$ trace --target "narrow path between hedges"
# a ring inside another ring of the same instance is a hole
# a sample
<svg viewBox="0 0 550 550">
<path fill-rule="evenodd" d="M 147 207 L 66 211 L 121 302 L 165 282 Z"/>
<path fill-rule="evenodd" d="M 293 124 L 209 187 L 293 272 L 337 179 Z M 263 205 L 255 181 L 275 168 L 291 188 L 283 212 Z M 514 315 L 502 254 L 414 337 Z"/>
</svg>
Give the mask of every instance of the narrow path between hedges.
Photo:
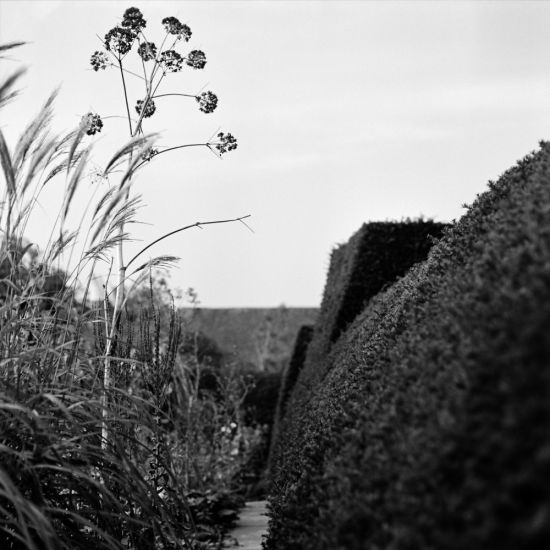
<svg viewBox="0 0 550 550">
<path fill-rule="evenodd" d="M 262 550 L 262 538 L 267 532 L 267 526 L 268 522 L 266 500 L 263 501 L 255 501 L 247 502 L 240 514 L 236 527 L 230 532 L 225 544 L 225 548 L 237 548 L 240 550 Z"/>
</svg>

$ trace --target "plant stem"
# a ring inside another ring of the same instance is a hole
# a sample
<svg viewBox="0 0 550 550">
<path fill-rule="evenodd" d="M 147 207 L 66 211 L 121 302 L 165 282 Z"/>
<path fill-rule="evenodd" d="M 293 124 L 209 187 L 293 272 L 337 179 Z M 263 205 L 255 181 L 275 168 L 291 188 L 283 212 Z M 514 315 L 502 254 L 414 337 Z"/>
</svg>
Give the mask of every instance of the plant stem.
<svg viewBox="0 0 550 550">
<path fill-rule="evenodd" d="M 128 120 L 130 135 L 132 136 L 133 134 L 130 111 L 129 106 L 127 90 L 125 81 L 124 72 L 122 65 L 122 60 L 119 58 L 118 62 L 121 76 L 124 94 L 125 103 L 126 107 Z"/>
<path fill-rule="evenodd" d="M 169 96 L 180 96 L 196 98 L 197 96 L 193 94 L 173 93 L 169 93 L 165 94 L 161 94 L 152 96 L 152 99 Z"/>
<path fill-rule="evenodd" d="M 134 256 L 127 264 L 126 268 L 130 266 L 137 258 L 147 250 L 159 242 L 179 232 L 195 227 L 200 227 L 204 225 L 218 224 L 235 222 L 243 220 L 251 216 L 251 214 L 232 219 L 219 220 L 204 222 L 196 222 L 192 224 L 179 228 L 168 233 L 158 238 L 145 247 Z"/>
</svg>

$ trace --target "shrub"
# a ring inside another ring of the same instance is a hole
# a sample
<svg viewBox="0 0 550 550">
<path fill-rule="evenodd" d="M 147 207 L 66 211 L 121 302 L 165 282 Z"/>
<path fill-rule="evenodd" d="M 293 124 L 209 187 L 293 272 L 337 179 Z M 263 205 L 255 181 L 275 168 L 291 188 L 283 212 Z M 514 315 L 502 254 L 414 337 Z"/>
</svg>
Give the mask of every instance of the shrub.
<svg viewBox="0 0 550 550">
<path fill-rule="evenodd" d="M 430 220 L 407 220 L 403 222 L 380 222 L 366 223 L 351 237 L 349 241 L 333 250 L 319 317 L 308 353 L 303 374 L 300 378 L 300 382 L 310 388 L 326 374 L 327 365 L 325 359 L 333 344 L 362 310 L 371 298 L 402 275 L 414 264 L 425 259 L 434 239 L 440 236 L 445 224 L 434 222 Z"/>
<path fill-rule="evenodd" d="M 277 445 L 277 435 L 284 417 L 287 401 L 293 389 L 305 361 L 306 353 L 312 338 L 314 329 L 312 325 L 303 325 L 298 332 L 291 358 L 283 373 L 282 379 L 278 396 L 273 426 L 270 441 L 270 445 L 268 461 L 268 469 L 271 470 L 272 464 L 276 462 L 276 456 L 278 452 Z"/>
<path fill-rule="evenodd" d="M 303 325 L 300 329 L 297 335 L 292 355 L 288 364 L 284 372 L 279 394 L 278 399 L 276 417 L 276 421 L 281 421 L 284 416 L 287 401 L 297 380 L 305 361 L 307 350 L 313 336 L 314 328 L 312 325 Z"/>
<path fill-rule="evenodd" d="M 377 295 L 332 348 L 328 360 L 330 368 L 323 382 L 309 391 L 306 407 L 292 399 L 281 437 L 284 443 L 273 472 L 272 518 L 267 548 L 334 549 L 472 549 L 497 548 L 505 550 L 545 548 L 550 542 L 550 493 L 547 482 L 550 471 L 550 385 L 548 328 L 550 324 L 550 185 L 550 144 L 542 143 L 541 150 L 519 162 L 479 197 L 457 224 L 446 229 L 426 261 L 417 265 L 388 289 Z"/>
</svg>

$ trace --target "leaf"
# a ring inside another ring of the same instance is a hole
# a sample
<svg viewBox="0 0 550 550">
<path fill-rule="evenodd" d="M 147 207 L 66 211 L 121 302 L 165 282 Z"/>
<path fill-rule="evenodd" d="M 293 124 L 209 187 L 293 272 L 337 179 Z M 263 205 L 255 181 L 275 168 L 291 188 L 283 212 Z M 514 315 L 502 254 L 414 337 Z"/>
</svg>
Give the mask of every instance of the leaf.
<svg viewBox="0 0 550 550">
<path fill-rule="evenodd" d="M 0 160 L 6 181 L 7 186 L 10 197 L 14 197 L 16 191 L 15 174 L 13 165 L 11 157 L 2 131 L 0 129 Z"/>
<path fill-rule="evenodd" d="M 22 41 L 15 41 L 8 43 L 4 44 L 0 44 L 0 52 L 8 51 L 9 50 L 26 44 L 26 42 Z"/>
<path fill-rule="evenodd" d="M 88 161 L 89 154 L 89 150 L 84 151 L 74 172 L 69 183 L 66 195 L 66 199 L 62 217 L 63 222 L 65 220 L 76 189 L 81 178 L 82 173 Z"/>
<path fill-rule="evenodd" d="M 21 167 L 25 160 L 32 145 L 38 141 L 43 140 L 53 115 L 53 103 L 58 93 L 57 88 L 48 98 L 40 111 L 32 121 L 28 125 L 19 139 L 14 152 L 14 166 Z"/>
<path fill-rule="evenodd" d="M 6 79 L 0 86 L 0 107 L 4 106 L 7 103 L 17 95 L 18 91 L 11 91 L 11 89 L 14 85 L 17 80 L 26 72 L 26 69 L 19 69 Z"/>
</svg>

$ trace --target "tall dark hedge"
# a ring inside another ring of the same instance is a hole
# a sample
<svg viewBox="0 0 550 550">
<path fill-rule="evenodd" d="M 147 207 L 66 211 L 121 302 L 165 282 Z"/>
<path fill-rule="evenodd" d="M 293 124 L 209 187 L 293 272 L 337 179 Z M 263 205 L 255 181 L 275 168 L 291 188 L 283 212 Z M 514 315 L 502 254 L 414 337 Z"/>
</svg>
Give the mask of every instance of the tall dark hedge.
<svg viewBox="0 0 550 550">
<path fill-rule="evenodd" d="M 325 375 L 327 366 L 324 360 L 333 344 L 363 309 L 370 299 L 378 293 L 383 287 L 388 286 L 401 276 L 414 264 L 425 259 L 434 239 L 439 237 L 445 225 L 429 220 L 407 220 L 402 222 L 377 222 L 365 223 L 347 242 L 333 250 L 326 284 L 319 316 L 305 366 L 306 374 L 301 376 L 301 382 L 309 386 L 315 383 Z"/>
<path fill-rule="evenodd" d="M 277 436 L 282 419 L 283 419 L 287 401 L 294 387 L 304 363 L 308 347 L 313 335 L 314 329 L 312 325 L 303 325 L 298 332 L 295 342 L 293 352 L 288 364 L 284 370 L 277 402 L 277 406 L 272 430 L 268 464 L 269 470 L 272 463 L 277 460 L 276 456 L 278 452 L 276 444 Z"/>
<path fill-rule="evenodd" d="M 477 199 L 460 221 L 446 230 L 427 258 L 389 288 L 375 297 L 330 351 L 330 369 L 322 384 L 313 387 L 302 403 L 291 399 L 280 437 L 284 443 L 273 471 L 269 550 L 313 549 L 380 550 L 534 550 L 550 547 L 550 303 L 550 144 L 543 143 L 540 150 L 519 162 Z"/>
<path fill-rule="evenodd" d="M 344 285 L 339 303 L 335 305 L 335 314 L 329 341 L 335 342 L 340 335 L 363 309 L 366 303 L 384 287 L 388 286 L 401 276 L 414 264 L 425 259 L 433 243 L 433 239 L 440 237 L 446 224 L 438 223 L 431 220 L 408 220 L 404 222 L 373 222 L 364 224 L 352 239 L 357 241 L 352 250 L 351 267 L 347 280 L 343 281 Z"/>
<path fill-rule="evenodd" d="M 311 325 L 303 325 L 300 329 L 297 335 L 292 355 L 290 360 L 284 372 L 277 405 L 277 418 L 281 419 L 284 414 L 286 403 L 295 384 L 305 361 L 307 350 L 313 336 L 314 327 Z"/>
</svg>

